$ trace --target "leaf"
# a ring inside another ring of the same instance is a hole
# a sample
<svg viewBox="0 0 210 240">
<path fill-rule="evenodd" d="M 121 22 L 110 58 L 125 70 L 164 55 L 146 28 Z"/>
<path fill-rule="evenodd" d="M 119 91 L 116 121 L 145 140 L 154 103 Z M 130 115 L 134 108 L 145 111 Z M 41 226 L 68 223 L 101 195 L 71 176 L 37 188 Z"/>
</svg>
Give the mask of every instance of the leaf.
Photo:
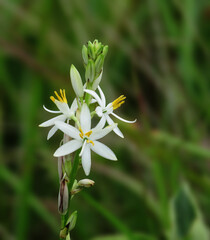
<svg viewBox="0 0 210 240">
<path fill-rule="evenodd" d="M 183 239 L 190 240 L 199 240 L 197 239 L 208 240 L 209 238 L 209 234 L 204 222 L 202 218 L 202 214 L 201 213 L 194 197 L 190 190 L 189 186 L 185 183 L 181 188 L 175 197 L 172 202 L 170 212 L 171 210 L 171 221 L 172 225 L 171 227 L 171 231 L 169 234 L 170 238 L 168 239 L 175 240 Z"/>
<path fill-rule="evenodd" d="M 191 240 L 196 240 L 200 239 L 205 240 L 209 240 L 209 232 L 206 225 L 205 224 L 202 220 L 203 219 L 199 218 L 195 220 L 192 227 L 188 238 Z"/>
<path fill-rule="evenodd" d="M 108 236 L 101 236 L 91 239 L 94 240 L 129 240 L 131 239 L 123 235 L 110 235 Z M 134 240 L 156 240 L 156 238 L 154 238 L 154 237 L 143 234 L 141 234 L 137 233 L 139 234 L 134 234 Z"/>
</svg>

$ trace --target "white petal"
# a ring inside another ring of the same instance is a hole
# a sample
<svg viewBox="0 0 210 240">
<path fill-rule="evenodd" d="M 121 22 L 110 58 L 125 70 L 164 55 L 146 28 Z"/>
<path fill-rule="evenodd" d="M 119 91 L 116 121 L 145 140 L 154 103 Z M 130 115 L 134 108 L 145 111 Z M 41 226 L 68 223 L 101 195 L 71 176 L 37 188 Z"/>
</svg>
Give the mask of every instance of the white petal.
<svg viewBox="0 0 210 240">
<path fill-rule="evenodd" d="M 122 138 L 124 138 L 124 135 L 123 134 L 118 127 L 115 127 L 113 130 L 116 134 Z M 111 125 L 114 123 L 112 119 L 107 115 L 106 119 L 107 119 L 108 124 Z"/>
<path fill-rule="evenodd" d="M 90 111 L 86 103 L 85 102 L 82 106 L 80 117 L 80 119 L 81 127 L 84 133 L 88 132 L 90 130 L 91 126 L 91 116 Z"/>
<path fill-rule="evenodd" d="M 72 140 L 59 147 L 54 154 L 55 157 L 58 157 L 67 155 L 75 151 L 81 147 L 82 146 L 82 142 L 77 140 Z"/>
<path fill-rule="evenodd" d="M 80 158 L 81 157 L 85 148 L 87 141 L 86 139 L 82 146 L 82 148 L 79 154 Z"/>
<path fill-rule="evenodd" d="M 96 114 L 100 117 L 104 116 L 103 115 L 103 110 L 101 106 L 97 106 L 95 110 Z"/>
<path fill-rule="evenodd" d="M 99 87 L 101 86 L 98 86 L 99 94 L 100 92 L 101 100 L 104 108 L 106 105 L 106 100 L 103 92 L 101 88 Z"/>
<path fill-rule="evenodd" d="M 47 112 L 54 113 L 61 113 L 61 111 L 57 111 L 51 110 L 47 108 L 43 105 L 43 107 Z"/>
<path fill-rule="evenodd" d="M 120 120 L 127 123 L 134 123 L 138 120 L 136 119 L 132 121 L 129 121 L 124 119 L 120 117 L 114 113 L 111 113 L 111 114 Z"/>
<path fill-rule="evenodd" d="M 92 129 L 93 131 L 97 129 L 102 129 L 104 126 L 106 122 L 106 118 L 103 114 L 100 120 L 96 126 Z"/>
<path fill-rule="evenodd" d="M 77 101 L 76 98 L 75 98 L 72 103 L 71 107 L 71 111 L 73 112 L 77 112 L 76 111 L 78 107 Z"/>
<path fill-rule="evenodd" d="M 59 110 L 63 113 L 67 115 L 69 115 L 70 109 L 67 103 L 58 101 L 59 100 L 55 100 L 55 103 Z"/>
<path fill-rule="evenodd" d="M 90 146 L 91 150 L 92 150 L 99 155 L 110 160 L 117 160 L 117 159 L 114 153 L 110 148 L 103 144 L 97 141 L 94 141 L 94 145 L 90 144 Z"/>
<path fill-rule="evenodd" d="M 86 175 L 89 175 L 91 166 L 91 153 L 89 145 L 86 145 L 83 152 L 82 157 L 82 165 Z"/>
<path fill-rule="evenodd" d="M 117 125 L 118 124 L 114 124 L 110 125 L 106 127 L 103 129 L 96 129 L 94 132 L 94 129 L 90 137 L 91 140 L 96 140 L 101 138 L 105 136 L 113 130 Z"/>
<path fill-rule="evenodd" d="M 66 123 L 60 121 L 56 121 L 55 124 L 56 127 L 69 136 L 78 140 L 80 140 L 81 139 L 79 135 L 80 134 L 79 130 L 72 126 Z"/>
<path fill-rule="evenodd" d="M 97 95 L 94 91 L 86 89 L 87 90 L 83 90 L 86 92 L 96 99 L 96 100 L 100 106 L 103 106 L 102 101 L 98 95 L 98 93 Z"/>
<path fill-rule="evenodd" d="M 91 99 L 90 105 L 91 104 L 98 102 L 94 99 Z"/>
<path fill-rule="evenodd" d="M 66 119 L 66 115 L 65 117 L 62 113 L 62 115 L 57 116 L 47 121 L 46 121 L 39 125 L 39 127 L 48 127 L 54 125 L 56 121 L 65 121 Z"/>
<path fill-rule="evenodd" d="M 48 133 L 47 140 L 48 140 L 54 135 L 57 130 L 58 130 L 56 126 L 52 127 L 50 131 Z"/>
</svg>

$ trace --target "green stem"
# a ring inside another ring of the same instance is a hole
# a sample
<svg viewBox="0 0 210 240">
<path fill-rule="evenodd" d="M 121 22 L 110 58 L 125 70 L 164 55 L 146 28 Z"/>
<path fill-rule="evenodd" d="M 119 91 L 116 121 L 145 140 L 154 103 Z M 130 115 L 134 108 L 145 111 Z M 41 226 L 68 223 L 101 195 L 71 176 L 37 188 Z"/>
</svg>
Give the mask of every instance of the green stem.
<svg viewBox="0 0 210 240">
<path fill-rule="evenodd" d="M 70 196 L 69 197 L 69 202 L 68 209 L 66 214 L 61 216 L 61 231 L 66 225 L 66 223 L 68 219 L 70 212 L 71 193 L 72 188 L 76 177 L 80 161 L 79 152 L 81 150 L 78 150 L 75 155 L 75 157 L 73 163 L 72 169 L 71 171 L 70 178 L 68 186 Z M 60 240 L 62 239 L 61 237 Z"/>
</svg>

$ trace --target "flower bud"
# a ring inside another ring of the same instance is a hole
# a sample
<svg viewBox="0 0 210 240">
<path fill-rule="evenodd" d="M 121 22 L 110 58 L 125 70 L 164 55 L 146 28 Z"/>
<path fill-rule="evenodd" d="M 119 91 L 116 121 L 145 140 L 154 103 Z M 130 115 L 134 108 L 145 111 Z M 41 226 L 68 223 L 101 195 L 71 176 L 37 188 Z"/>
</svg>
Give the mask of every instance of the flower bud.
<svg viewBox="0 0 210 240">
<path fill-rule="evenodd" d="M 95 45 L 95 53 L 97 57 L 100 53 L 101 54 L 102 51 L 104 46 L 100 43 L 96 44 Z"/>
<path fill-rule="evenodd" d="M 68 234 L 66 238 L 66 240 L 72 240 L 70 238 L 70 234 Z"/>
<path fill-rule="evenodd" d="M 95 65 L 93 61 L 94 60 L 89 60 L 86 68 L 85 77 L 87 82 L 92 82 L 94 80 L 95 74 Z"/>
<path fill-rule="evenodd" d="M 63 177 L 63 171 L 64 157 L 62 156 L 60 157 L 58 157 L 58 168 L 59 180 L 61 181 Z"/>
<path fill-rule="evenodd" d="M 64 164 L 65 168 L 65 171 L 68 177 L 70 176 L 71 171 L 72 167 L 71 160 L 69 157 L 68 160 L 67 158 Z"/>
<path fill-rule="evenodd" d="M 100 83 L 102 78 L 103 70 L 102 68 L 100 75 L 93 81 L 92 87 L 92 91 L 93 89 L 95 91 Z"/>
<path fill-rule="evenodd" d="M 67 213 L 69 200 L 69 194 L 68 187 L 66 179 L 63 179 L 63 181 L 61 181 L 60 186 L 58 198 L 58 209 L 59 213 L 65 215 Z"/>
<path fill-rule="evenodd" d="M 89 56 L 93 59 L 95 59 L 95 55 L 94 46 L 89 40 L 88 45 L 88 52 Z"/>
<path fill-rule="evenodd" d="M 103 54 L 104 58 L 106 57 L 108 50 L 108 45 L 104 46 L 103 50 Z"/>
<path fill-rule="evenodd" d="M 70 75 L 72 86 L 76 95 L 78 96 L 76 97 L 83 97 L 84 93 L 83 89 L 83 85 L 81 77 L 78 71 L 72 63 L 70 70 Z"/>
<path fill-rule="evenodd" d="M 83 179 L 78 182 L 78 186 L 86 187 L 87 188 L 92 186 L 96 183 L 92 180 L 88 179 Z"/>
<path fill-rule="evenodd" d="M 77 211 L 74 211 L 68 219 L 67 222 L 66 227 L 67 227 L 69 232 L 75 227 L 77 219 Z"/>
<path fill-rule="evenodd" d="M 78 188 L 74 189 L 71 191 L 71 195 L 74 195 L 80 192 L 81 191 L 83 190 L 80 188 L 76 189 Z"/>
<path fill-rule="evenodd" d="M 68 228 L 67 227 L 63 227 L 65 228 L 61 229 L 60 234 L 60 238 L 62 239 L 66 239 L 68 232 Z"/>
<path fill-rule="evenodd" d="M 83 44 L 82 53 L 83 60 L 85 64 L 86 66 L 88 62 L 88 51 L 86 46 L 84 45 Z"/>
<path fill-rule="evenodd" d="M 98 56 L 95 63 L 95 69 L 96 73 L 99 73 L 101 70 L 103 66 L 104 62 L 104 57 L 102 54 Z"/>
</svg>

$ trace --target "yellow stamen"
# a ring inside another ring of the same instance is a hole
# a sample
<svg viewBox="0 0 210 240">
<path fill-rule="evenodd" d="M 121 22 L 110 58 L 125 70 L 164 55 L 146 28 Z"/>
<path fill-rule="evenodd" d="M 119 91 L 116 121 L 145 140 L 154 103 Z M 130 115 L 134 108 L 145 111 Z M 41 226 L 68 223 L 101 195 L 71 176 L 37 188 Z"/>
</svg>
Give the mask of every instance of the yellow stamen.
<svg viewBox="0 0 210 240">
<path fill-rule="evenodd" d="M 94 147 L 94 142 L 91 140 L 87 140 L 87 143 L 91 143 Z"/>
<path fill-rule="evenodd" d="M 63 89 L 63 97 L 66 101 L 67 102 L 66 96 L 65 89 Z"/>
<path fill-rule="evenodd" d="M 85 134 L 88 138 L 92 133 L 91 129 L 89 132 L 85 133 Z"/>
<path fill-rule="evenodd" d="M 63 98 L 63 93 L 61 89 L 60 90 L 60 94 L 63 100 L 64 96 Z"/>
<path fill-rule="evenodd" d="M 63 102 L 63 100 L 58 94 L 55 90 L 54 92 L 60 102 Z"/>
<path fill-rule="evenodd" d="M 55 98 L 52 96 L 49 98 L 54 102 L 55 102 Z"/>
<path fill-rule="evenodd" d="M 113 110 L 114 110 L 120 107 L 125 101 L 122 101 L 127 98 L 123 95 L 121 95 L 121 96 L 117 98 L 117 99 L 112 102 L 112 104 Z"/>
<path fill-rule="evenodd" d="M 65 91 L 66 90 L 62 89 L 64 90 L 60 89 L 60 94 L 62 96 L 59 96 L 59 95 L 55 90 L 54 92 L 57 98 L 58 99 L 55 99 L 52 95 L 50 98 L 54 103 L 55 101 L 55 100 L 59 101 L 63 103 L 67 103 L 67 101 Z"/>
<path fill-rule="evenodd" d="M 83 139 L 84 134 L 81 128 L 79 128 L 80 133 L 79 136 Z"/>
</svg>

